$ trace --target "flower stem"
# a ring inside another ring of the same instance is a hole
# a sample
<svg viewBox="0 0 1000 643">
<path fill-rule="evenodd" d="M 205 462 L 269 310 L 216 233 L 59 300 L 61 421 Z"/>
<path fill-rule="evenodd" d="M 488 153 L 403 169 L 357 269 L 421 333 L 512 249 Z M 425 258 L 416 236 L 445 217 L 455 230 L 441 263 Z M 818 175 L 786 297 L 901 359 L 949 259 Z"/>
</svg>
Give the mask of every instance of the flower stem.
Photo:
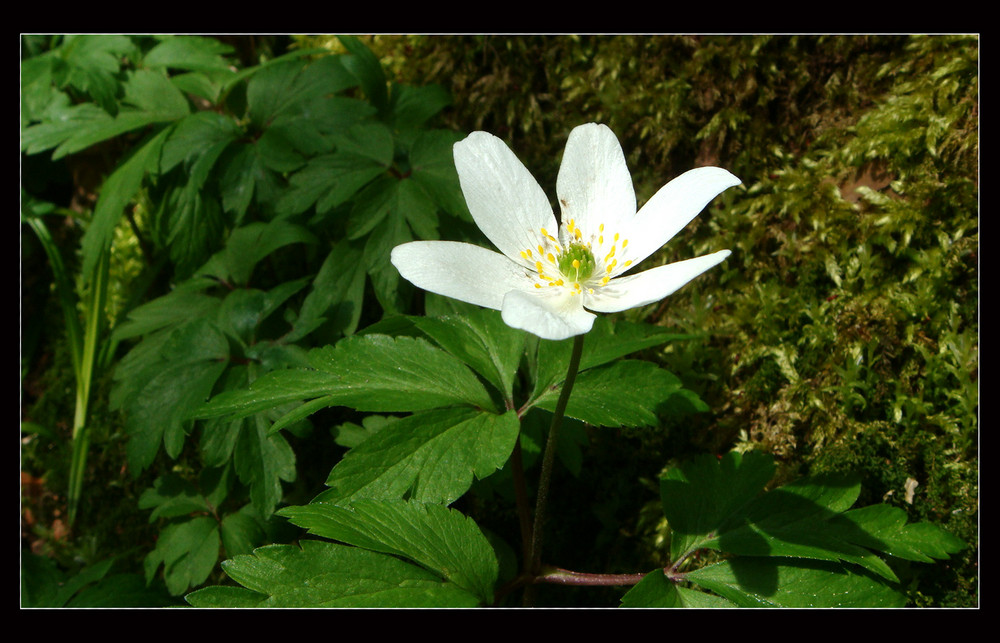
<svg viewBox="0 0 1000 643">
<path fill-rule="evenodd" d="M 546 583 L 568 585 L 591 586 L 633 586 L 642 580 L 648 572 L 620 574 L 600 574 L 576 572 L 554 567 L 546 566 L 535 580 L 536 583 Z"/>
<path fill-rule="evenodd" d="M 541 573 L 541 558 L 543 538 L 543 531 L 553 466 L 558 442 L 558 433 L 579 367 L 585 334 L 575 336 L 566 377 L 556 404 L 542 460 L 531 539 L 530 556 L 526 561 L 528 573 L 534 577 Z"/>
</svg>

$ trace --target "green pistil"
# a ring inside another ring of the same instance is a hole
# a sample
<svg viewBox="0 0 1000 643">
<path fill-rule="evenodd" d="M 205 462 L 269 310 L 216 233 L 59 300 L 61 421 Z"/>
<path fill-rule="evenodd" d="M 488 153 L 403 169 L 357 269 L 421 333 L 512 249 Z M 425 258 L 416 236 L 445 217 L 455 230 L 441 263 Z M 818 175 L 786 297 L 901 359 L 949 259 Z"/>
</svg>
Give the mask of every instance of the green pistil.
<svg viewBox="0 0 1000 643">
<path fill-rule="evenodd" d="M 594 257 L 590 249 L 581 244 L 572 244 L 558 257 L 558 266 L 559 270 L 564 277 L 575 282 L 581 282 L 587 280 L 594 272 L 596 265 Z"/>
</svg>

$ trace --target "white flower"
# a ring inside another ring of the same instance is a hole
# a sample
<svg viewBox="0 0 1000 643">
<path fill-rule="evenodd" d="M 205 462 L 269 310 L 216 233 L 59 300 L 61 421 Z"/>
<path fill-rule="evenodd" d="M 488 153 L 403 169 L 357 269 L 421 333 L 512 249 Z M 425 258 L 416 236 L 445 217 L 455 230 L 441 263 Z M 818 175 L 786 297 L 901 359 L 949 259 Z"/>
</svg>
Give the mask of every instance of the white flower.
<svg viewBox="0 0 1000 643">
<path fill-rule="evenodd" d="M 557 223 L 547 197 L 532 175 L 501 140 L 487 132 L 475 131 L 453 147 L 460 182 L 469 210 L 478 226 L 502 254 L 475 245 L 445 241 L 416 241 L 394 247 L 390 260 L 404 278 L 425 290 L 500 311 L 506 324 L 546 339 L 560 340 L 590 331 L 595 315 L 590 311 L 612 313 L 659 301 L 730 255 L 729 249 L 623 276 L 632 268 L 666 243 L 722 191 L 741 182 L 724 168 L 704 167 L 688 171 L 661 188 L 638 212 L 631 178 L 618 140 L 610 129 L 600 123 L 579 126 L 570 133 L 556 182 L 562 225 Z"/>
</svg>

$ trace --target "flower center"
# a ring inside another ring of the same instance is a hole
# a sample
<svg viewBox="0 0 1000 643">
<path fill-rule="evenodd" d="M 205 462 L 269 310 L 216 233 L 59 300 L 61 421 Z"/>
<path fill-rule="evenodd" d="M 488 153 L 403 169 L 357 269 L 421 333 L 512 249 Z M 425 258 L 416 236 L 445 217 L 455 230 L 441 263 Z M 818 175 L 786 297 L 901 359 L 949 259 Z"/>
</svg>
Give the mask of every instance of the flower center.
<svg viewBox="0 0 1000 643">
<path fill-rule="evenodd" d="M 604 235 L 604 224 L 599 225 L 597 232 L 588 236 L 570 219 L 560 232 L 561 242 L 544 228 L 539 229 L 541 235 L 535 248 L 530 248 L 521 252 L 521 256 L 526 262 L 533 263 L 538 279 L 534 288 L 551 287 L 568 287 L 572 295 L 583 293 L 585 284 L 587 293 L 593 294 L 595 288 L 606 285 L 618 264 L 616 253 L 619 248 L 624 250 L 629 241 L 620 239 L 618 234 Z M 627 268 L 633 261 L 627 260 L 622 265 Z"/>
<path fill-rule="evenodd" d="M 593 274 L 596 264 L 593 254 L 589 248 L 579 243 L 572 243 L 558 258 L 558 268 L 561 274 L 571 281 L 576 282 L 586 281 Z"/>
</svg>

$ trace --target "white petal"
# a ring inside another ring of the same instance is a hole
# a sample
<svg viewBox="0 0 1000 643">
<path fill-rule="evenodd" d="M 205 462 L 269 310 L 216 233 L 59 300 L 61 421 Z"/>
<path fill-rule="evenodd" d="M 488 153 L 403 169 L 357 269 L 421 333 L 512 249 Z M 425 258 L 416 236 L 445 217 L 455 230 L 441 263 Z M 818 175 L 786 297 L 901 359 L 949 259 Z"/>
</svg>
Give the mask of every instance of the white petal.
<svg viewBox="0 0 1000 643">
<path fill-rule="evenodd" d="M 509 326 L 527 331 L 544 339 L 560 340 L 589 332 L 596 316 L 583 309 L 580 295 L 570 296 L 563 287 L 535 292 L 517 290 L 509 292 L 504 298 L 501 313 L 503 321 Z"/>
<path fill-rule="evenodd" d="M 666 184 L 639 210 L 630 229 L 622 231 L 622 237 L 629 239 L 627 258 L 632 260 L 634 266 L 660 248 L 702 211 L 709 202 L 726 189 L 740 184 L 740 180 L 725 169 L 714 167 L 703 167 L 688 171 Z M 625 271 L 617 270 L 613 274 Z"/>
<path fill-rule="evenodd" d="M 529 268 L 532 264 L 519 256 L 524 249 L 535 249 L 540 237 L 539 228 L 546 228 L 553 236 L 558 230 L 550 202 L 535 179 L 502 140 L 486 132 L 476 131 L 454 145 L 454 156 L 462 190 L 471 214 L 479 228 L 498 249 L 513 260 Z"/>
<path fill-rule="evenodd" d="M 631 275 L 614 279 L 605 286 L 595 289 L 594 295 L 586 295 L 585 306 L 594 311 L 606 313 L 617 312 L 649 304 L 665 298 L 704 272 L 723 261 L 732 253 L 728 250 L 723 250 L 712 254 L 669 264 Z"/>
<path fill-rule="evenodd" d="M 564 225 L 571 219 L 586 233 L 596 233 L 597 227 L 603 222 L 608 229 L 617 229 L 621 222 L 628 222 L 636 215 L 636 200 L 632 180 L 619 141 L 611 130 L 605 125 L 593 123 L 575 127 L 569 135 L 557 179 L 557 191 Z"/>
<path fill-rule="evenodd" d="M 522 268 L 503 255 L 493 251 L 470 244 L 446 241 L 415 241 L 396 246 L 391 252 L 391 261 L 403 277 L 420 288 L 445 296 L 493 309 L 500 310 L 506 293 L 512 290 L 532 288 L 532 282 Z"/>
</svg>

